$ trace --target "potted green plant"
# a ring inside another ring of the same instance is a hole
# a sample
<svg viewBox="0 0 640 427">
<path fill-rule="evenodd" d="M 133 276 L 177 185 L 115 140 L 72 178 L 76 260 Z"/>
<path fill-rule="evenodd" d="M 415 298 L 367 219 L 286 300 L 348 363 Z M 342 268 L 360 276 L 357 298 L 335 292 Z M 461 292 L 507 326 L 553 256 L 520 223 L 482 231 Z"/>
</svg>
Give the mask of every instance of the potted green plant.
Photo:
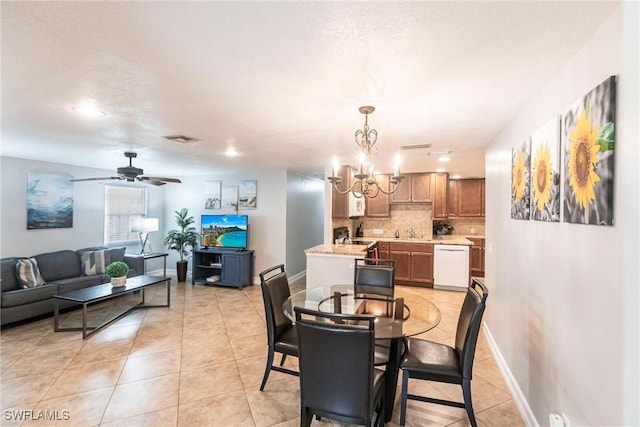
<svg viewBox="0 0 640 427">
<path fill-rule="evenodd" d="M 116 261 L 109 264 L 106 268 L 106 275 L 111 279 L 111 283 L 113 287 L 118 287 L 125 286 L 127 279 L 127 275 L 129 271 L 129 266 L 125 262 L 121 261 Z"/>
<path fill-rule="evenodd" d="M 179 228 L 169 231 L 164 240 L 164 245 L 173 250 L 177 251 L 180 257 L 176 264 L 178 282 L 185 282 L 186 278 L 188 262 L 185 257 L 188 253 L 187 247 L 195 248 L 198 243 L 198 234 L 195 227 L 192 226 L 194 219 L 192 216 L 188 216 L 188 209 L 183 208 L 179 211 L 175 211 L 175 221 Z"/>
<path fill-rule="evenodd" d="M 452 225 L 447 221 L 435 221 L 433 225 L 433 234 L 438 235 L 450 235 L 454 229 L 453 225 Z"/>
</svg>

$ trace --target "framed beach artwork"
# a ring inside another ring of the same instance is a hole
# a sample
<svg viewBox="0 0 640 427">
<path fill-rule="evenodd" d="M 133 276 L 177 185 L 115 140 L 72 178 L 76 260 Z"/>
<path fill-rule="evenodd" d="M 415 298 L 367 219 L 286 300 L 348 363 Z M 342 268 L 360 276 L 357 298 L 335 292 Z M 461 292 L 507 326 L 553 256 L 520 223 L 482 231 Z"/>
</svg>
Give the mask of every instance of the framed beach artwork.
<svg viewBox="0 0 640 427">
<path fill-rule="evenodd" d="M 28 175 L 27 192 L 27 229 L 38 229 L 73 228 L 73 184 L 70 180 L 74 177 L 68 174 L 40 171 L 29 171 Z"/>
<path fill-rule="evenodd" d="M 222 208 L 226 210 L 238 210 L 238 186 L 226 186 L 222 185 L 222 198 L 221 202 L 222 204 Z"/>
<path fill-rule="evenodd" d="M 511 203 L 511 218 L 515 219 L 526 220 L 530 220 L 530 165 L 531 161 L 530 150 L 530 141 L 528 138 L 520 144 L 520 146 L 512 149 Z"/>
<path fill-rule="evenodd" d="M 563 175 L 564 187 L 563 192 L 564 222 L 605 225 L 613 225 L 613 204 L 615 123 L 616 77 L 611 76 L 588 93 L 565 112 L 563 127 L 564 141 Z"/>
<path fill-rule="evenodd" d="M 248 210 L 257 208 L 257 180 L 241 180 L 239 188 L 239 209 Z"/>
<path fill-rule="evenodd" d="M 221 181 L 205 181 L 205 195 L 206 199 L 205 202 L 204 209 L 212 210 L 221 209 Z"/>
<path fill-rule="evenodd" d="M 557 116 L 532 133 L 531 140 L 531 218 L 538 221 L 560 222 L 560 116 Z"/>
</svg>

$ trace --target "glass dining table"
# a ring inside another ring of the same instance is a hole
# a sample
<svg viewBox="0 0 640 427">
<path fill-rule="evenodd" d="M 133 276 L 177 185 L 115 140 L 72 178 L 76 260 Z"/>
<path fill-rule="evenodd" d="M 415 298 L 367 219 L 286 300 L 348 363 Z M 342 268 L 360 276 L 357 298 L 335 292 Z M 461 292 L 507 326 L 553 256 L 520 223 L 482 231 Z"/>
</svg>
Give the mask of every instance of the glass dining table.
<svg viewBox="0 0 640 427">
<path fill-rule="evenodd" d="M 399 370 L 402 359 L 403 341 L 406 337 L 414 336 L 428 331 L 437 326 L 441 319 L 440 310 L 429 300 L 410 291 L 406 291 L 401 294 L 397 292 L 396 298 L 390 300 L 374 295 L 355 295 L 353 284 L 340 284 L 328 286 L 308 288 L 292 295 L 284 302 L 283 307 L 284 314 L 295 323 L 294 307 L 302 307 L 316 311 L 349 314 L 366 314 L 375 316 L 375 337 L 377 341 L 388 340 L 390 344 L 389 360 L 385 367 L 386 382 L 385 387 L 385 422 L 389 422 L 392 418 Z"/>
</svg>

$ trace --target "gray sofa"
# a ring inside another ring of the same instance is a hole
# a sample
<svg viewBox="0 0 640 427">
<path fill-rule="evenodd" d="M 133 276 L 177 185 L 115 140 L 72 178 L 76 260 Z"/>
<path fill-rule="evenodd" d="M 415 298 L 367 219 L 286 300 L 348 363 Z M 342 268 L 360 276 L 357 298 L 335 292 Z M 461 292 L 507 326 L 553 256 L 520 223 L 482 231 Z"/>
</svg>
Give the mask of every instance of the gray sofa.
<svg viewBox="0 0 640 427">
<path fill-rule="evenodd" d="M 83 274 L 82 256 L 85 252 L 104 250 L 105 266 L 114 261 L 124 261 L 130 266 L 128 278 L 144 273 L 144 260 L 140 257 L 125 257 L 125 248 L 92 247 L 80 249 L 76 251 L 64 250 L 36 255 L 32 257 L 37 261 L 38 269 L 46 284 L 30 288 L 23 288 L 18 279 L 16 272 L 18 257 L 4 258 L 0 260 L 1 278 L 1 300 L 0 311 L 1 325 L 5 325 L 34 317 L 54 313 L 53 295 L 74 290 L 109 282 L 109 278 L 104 274 L 97 274 L 87 275 Z M 61 301 L 60 307 L 65 308 L 74 304 Z"/>
</svg>

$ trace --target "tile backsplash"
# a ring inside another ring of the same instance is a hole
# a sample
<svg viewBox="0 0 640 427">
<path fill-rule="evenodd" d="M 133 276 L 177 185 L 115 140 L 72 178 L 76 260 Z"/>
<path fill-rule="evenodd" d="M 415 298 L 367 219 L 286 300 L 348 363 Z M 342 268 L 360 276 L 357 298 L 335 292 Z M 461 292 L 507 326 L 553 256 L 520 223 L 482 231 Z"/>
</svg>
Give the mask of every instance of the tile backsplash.
<svg viewBox="0 0 640 427">
<path fill-rule="evenodd" d="M 390 218 L 379 219 L 363 217 L 359 219 L 333 219 L 333 228 L 345 226 L 349 228 L 351 237 L 355 237 L 355 232 L 359 224 L 363 223 L 363 233 L 365 237 L 386 238 L 393 238 L 397 229 L 401 238 L 409 238 L 408 229 L 413 228 L 417 238 L 431 238 L 433 231 L 433 212 L 431 204 L 391 204 Z M 485 229 L 485 222 L 483 218 L 457 218 L 448 220 L 454 226 L 453 235 L 484 235 Z M 382 234 L 374 234 L 374 229 L 382 230 Z"/>
</svg>

